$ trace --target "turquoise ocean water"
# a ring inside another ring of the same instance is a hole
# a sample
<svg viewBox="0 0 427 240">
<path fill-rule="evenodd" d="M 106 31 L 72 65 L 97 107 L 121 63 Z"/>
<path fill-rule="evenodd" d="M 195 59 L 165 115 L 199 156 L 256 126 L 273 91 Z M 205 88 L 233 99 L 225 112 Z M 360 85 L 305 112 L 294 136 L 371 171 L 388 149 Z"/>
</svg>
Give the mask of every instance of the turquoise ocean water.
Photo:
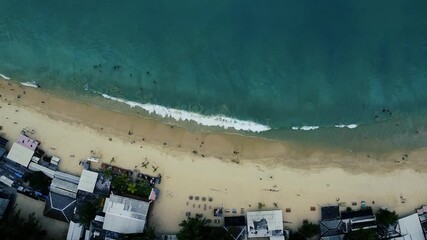
<svg viewBox="0 0 427 240">
<path fill-rule="evenodd" d="M 43 88 L 68 93 L 77 99 L 95 92 L 141 104 L 162 113 L 169 111 L 158 107 L 163 106 L 179 110 L 173 116 L 194 119 L 208 125 L 246 126 L 246 130 L 271 130 L 258 133 L 262 137 L 320 142 L 324 141 L 339 145 L 344 142 L 359 145 L 371 139 L 389 139 L 394 147 L 404 142 L 411 147 L 427 146 L 425 137 L 417 137 L 416 132 L 423 133 L 427 125 L 427 0 L 365 0 L 351 1 L 273 0 L 269 1 L 247 0 L 208 1 L 198 0 L 162 0 L 150 1 L 140 0 L 118 1 L 102 0 L 27 1 L 0 0 L 0 74 L 22 82 L 34 81 Z M 321 127 L 312 131 L 292 130 L 303 126 Z M 358 128 L 353 129 L 333 127 L 340 125 L 357 124 Z M 230 118 L 207 117 L 219 114 Z"/>
</svg>

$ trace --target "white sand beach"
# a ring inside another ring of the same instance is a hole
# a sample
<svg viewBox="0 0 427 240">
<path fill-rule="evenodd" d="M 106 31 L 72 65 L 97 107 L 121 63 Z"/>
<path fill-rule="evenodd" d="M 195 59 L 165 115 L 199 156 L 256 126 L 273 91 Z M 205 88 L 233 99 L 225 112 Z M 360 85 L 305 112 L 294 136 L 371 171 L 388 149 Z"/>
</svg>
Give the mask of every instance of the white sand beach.
<svg viewBox="0 0 427 240">
<path fill-rule="evenodd" d="M 223 206 L 227 209 L 237 209 L 239 214 L 243 207 L 245 211 L 256 210 L 259 202 L 266 204 L 265 209 L 274 209 L 274 202 L 284 211 L 284 220 L 288 228 L 297 229 L 305 218 L 317 222 L 320 218 L 320 205 L 340 203 L 344 206 L 351 206 L 351 202 L 365 201 L 375 209 L 384 206 L 396 211 L 402 215 L 412 213 L 414 209 L 427 202 L 427 193 L 420 188 L 427 182 L 427 164 L 425 160 L 427 149 L 420 149 L 409 152 L 407 160 L 401 160 L 403 152 L 384 153 L 374 157 L 369 157 L 363 153 L 304 148 L 283 142 L 276 142 L 227 134 L 194 133 L 178 127 L 173 128 L 135 115 L 112 112 L 85 104 L 72 102 L 56 98 L 37 89 L 32 89 L 0 81 L 0 124 L 3 128 L 0 134 L 12 141 L 16 140 L 22 128 L 34 129 L 34 134 L 29 136 L 41 141 L 41 146 L 47 153 L 61 157 L 60 170 L 79 175 L 82 169 L 78 162 L 88 157 L 94 152 L 103 161 L 109 163 L 114 156 L 115 165 L 132 169 L 136 168 L 145 173 L 153 175 L 160 173 L 163 177 L 159 188 L 161 192 L 149 219 L 151 225 L 155 227 L 157 232 L 166 233 L 174 233 L 178 231 L 178 225 L 185 217 L 185 213 L 189 210 L 192 214 L 203 213 L 208 219 L 213 219 L 213 208 Z M 54 231 L 51 224 L 44 224 L 48 231 Z M 140 165 L 143 161 L 150 162 L 146 169 Z M 199 200 L 189 200 L 189 196 L 200 197 Z M 401 197 L 406 199 L 406 203 L 401 203 Z M 292 212 L 285 212 L 285 208 L 290 208 Z M 309 210 L 312 206 L 316 207 L 315 211 Z M 154 166 L 159 168 L 154 174 Z M 207 199 L 213 198 L 212 203 Z"/>
</svg>

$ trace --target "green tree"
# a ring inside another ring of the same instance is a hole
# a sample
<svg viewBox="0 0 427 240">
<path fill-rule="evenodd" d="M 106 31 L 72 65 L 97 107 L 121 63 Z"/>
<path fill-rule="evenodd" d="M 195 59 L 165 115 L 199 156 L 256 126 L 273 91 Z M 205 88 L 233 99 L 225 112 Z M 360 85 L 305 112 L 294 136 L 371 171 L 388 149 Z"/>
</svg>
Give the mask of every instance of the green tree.
<svg viewBox="0 0 427 240">
<path fill-rule="evenodd" d="M 132 194 L 134 194 L 136 192 L 137 188 L 136 184 L 134 183 L 128 183 L 127 191 L 131 193 Z"/>
<path fill-rule="evenodd" d="M 29 182 L 29 185 L 34 189 L 41 192 L 45 195 L 47 195 L 49 192 L 49 187 L 51 183 L 51 179 L 42 172 L 40 171 L 35 172 L 27 173 L 24 177 L 24 181 Z"/>
<path fill-rule="evenodd" d="M 305 240 L 307 239 L 298 232 L 297 232 L 293 234 L 292 234 L 289 239 L 290 240 Z"/>
<path fill-rule="evenodd" d="M 93 201 L 89 201 L 85 202 L 79 210 L 78 215 L 80 223 L 80 224 L 86 226 L 84 227 L 88 227 L 97 214 L 100 209 L 100 207 L 99 200 L 91 200 Z"/>
<path fill-rule="evenodd" d="M 206 219 L 193 218 L 189 217 L 188 219 L 182 221 L 179 225 L 181 229 L 177 235 L 178 239 L 181 240 L 203 240 L 204 238 L 204 233 L 205 227 L 207 223 Z"/>
<path fill-rule="evenodd" d="M 128 185 L 130 183 L 130 179 L 129 178 L 126 174 L 121 174 L 123 175 L 114 176 L 112 180 L 111 187 L 112 185 L 113 190 L 117 191 L 119 193 L 123 193 L 127 191 Z"/>
<path fill-rule="evenodd" d="M 107 178 L 108 178 L 112 176 L 112 168 L 107 168 L 107 169 L 103 171 L 103 173 L 106 179 Z"/>
<path fill-rule="evenodd" d="M 386 226 L 388 226 L 397 222 L 398 220 L 398 216 L 395 211 L 391 212 L 386 209 L 380 209 L 376 214 L 376 219 L 378 224 Z"/>
<path fill-rule="evenodd" d="M 123 237 L 119 239 L 126 240 L 156 240 L 157 238 L 155 234 L 155 228 L 151 227 L 147 227 L 142 234 L 130 234 L 122 236 Z"/>
<path fill-rule="evenodd" d="M 319 234 L 319 226 L 310 222 L 304 222 L 302 226 L 298 229 L 298 231 L 302 236 L 306 238 L 310 238 L 318 234 Z"/>
<path fill-rule="evenodd" d="M 377 235 L 375 231 L 371 229 L 360 229 L 362 230 L 354 231 L 350 232 L 347 237 L 348 240 L 359 240 L 363 239 L 364 240 L 375 240 L 377 239 Z"/>
<path fill-rule="evenodd" d="M 22 239 L 29 240 L 40 240 L 45 239 L 47 232 L 41 228 L 41 226 L 36 218 L 34 213 L 29 214 L 27 219 L 20 216 L 20 210 L 16 211 L 14 206 L 13 213 L 8 219 L 4 219 L 0 224 L 0 233 L 1 239 L 8 240 Z"/>
<path fill-rule="evenodd" d="M 265 206 L 265 204 L 261 202 L 259 202 L 258 205 L 258 209 L 260 210 L 264 208 Z"/>
</svg>

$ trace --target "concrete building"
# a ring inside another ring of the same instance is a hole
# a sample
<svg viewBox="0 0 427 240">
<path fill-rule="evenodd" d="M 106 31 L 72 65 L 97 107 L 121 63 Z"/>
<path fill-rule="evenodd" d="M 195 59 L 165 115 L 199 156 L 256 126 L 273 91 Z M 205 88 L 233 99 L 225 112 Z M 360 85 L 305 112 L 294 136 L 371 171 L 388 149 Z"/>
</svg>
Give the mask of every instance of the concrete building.
<svg viewBox="0 0 427 240">
<path fill-rule="evenodd" d="M 419 220 L 418 215 L 419 214 L 415 213 L 413 214 L 408 216 L 400 219 L 398 221 L 399 228 L 401 236 L 399 237 L 394 238 L 391 240 L 425 240 L 424 234 L 421 226 L 421 222 Z"/>
<path fill-rule="evenodd" d="M 268 237 L 276 239 L 284 239 L 283 222 L 282 210 L 275 210 L 271 211 L 265 211 L 247 212 L 247 227 L 248 237 L 251 238 L 258 237 L 256 238 L 264 237 Z"/>
<path fill-rule="evenodd" d="M 80 190 L 85 191 L 89 193 L 93 193 L 95 188 L 96 182 L 97 184 L 98 173 L 83 169 L 78 186 L 78 190 Z"/>
<path fill-rule="evenodd" d="M 141 233 L 144 231 L 146 219 L 150 203 L 143 201 L 120 196 L 111 194 L 109 198 L 106 198 L 103 210 L 105 216 L 103 225 L 103 229 L 108 230 L 114 232 L 126 234 L 137 233 Z"/>
</svg>

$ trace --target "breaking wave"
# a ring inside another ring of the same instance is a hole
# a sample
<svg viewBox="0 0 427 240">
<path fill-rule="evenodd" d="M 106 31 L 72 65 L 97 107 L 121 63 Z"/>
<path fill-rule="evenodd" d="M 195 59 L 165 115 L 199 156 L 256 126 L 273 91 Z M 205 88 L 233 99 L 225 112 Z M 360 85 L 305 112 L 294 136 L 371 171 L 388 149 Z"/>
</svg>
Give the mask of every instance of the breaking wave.
<svg viewBox="0 0 427 240">
<path fill-rule="evenodd" d="M 232 128 L 239 130 L 254 132 L 260 132 L 267 131 L 271 129 L 269 126 L 260 124 L 250 121 L 241 120 L 221 115 L 216 115 L 208 116 L 197 113 L 171 108 L 165 107 L 160 105 L 150 104 L 144 104 L 115 97 L 110 96 L 106 94 L 98 93 L 102 95 L 104 98 L 123 103 L 128 105 L 133 108 L 134 107 L 138 107 L 143 109 L 152 114 L 152 113 L 158 115 L 162 117 L 169 117 L 175 120 L 180 121 L 193 121 L 200 125 L 209 126 L 217 126 L 221 127 L 225 129 Z"/>
</svg>

